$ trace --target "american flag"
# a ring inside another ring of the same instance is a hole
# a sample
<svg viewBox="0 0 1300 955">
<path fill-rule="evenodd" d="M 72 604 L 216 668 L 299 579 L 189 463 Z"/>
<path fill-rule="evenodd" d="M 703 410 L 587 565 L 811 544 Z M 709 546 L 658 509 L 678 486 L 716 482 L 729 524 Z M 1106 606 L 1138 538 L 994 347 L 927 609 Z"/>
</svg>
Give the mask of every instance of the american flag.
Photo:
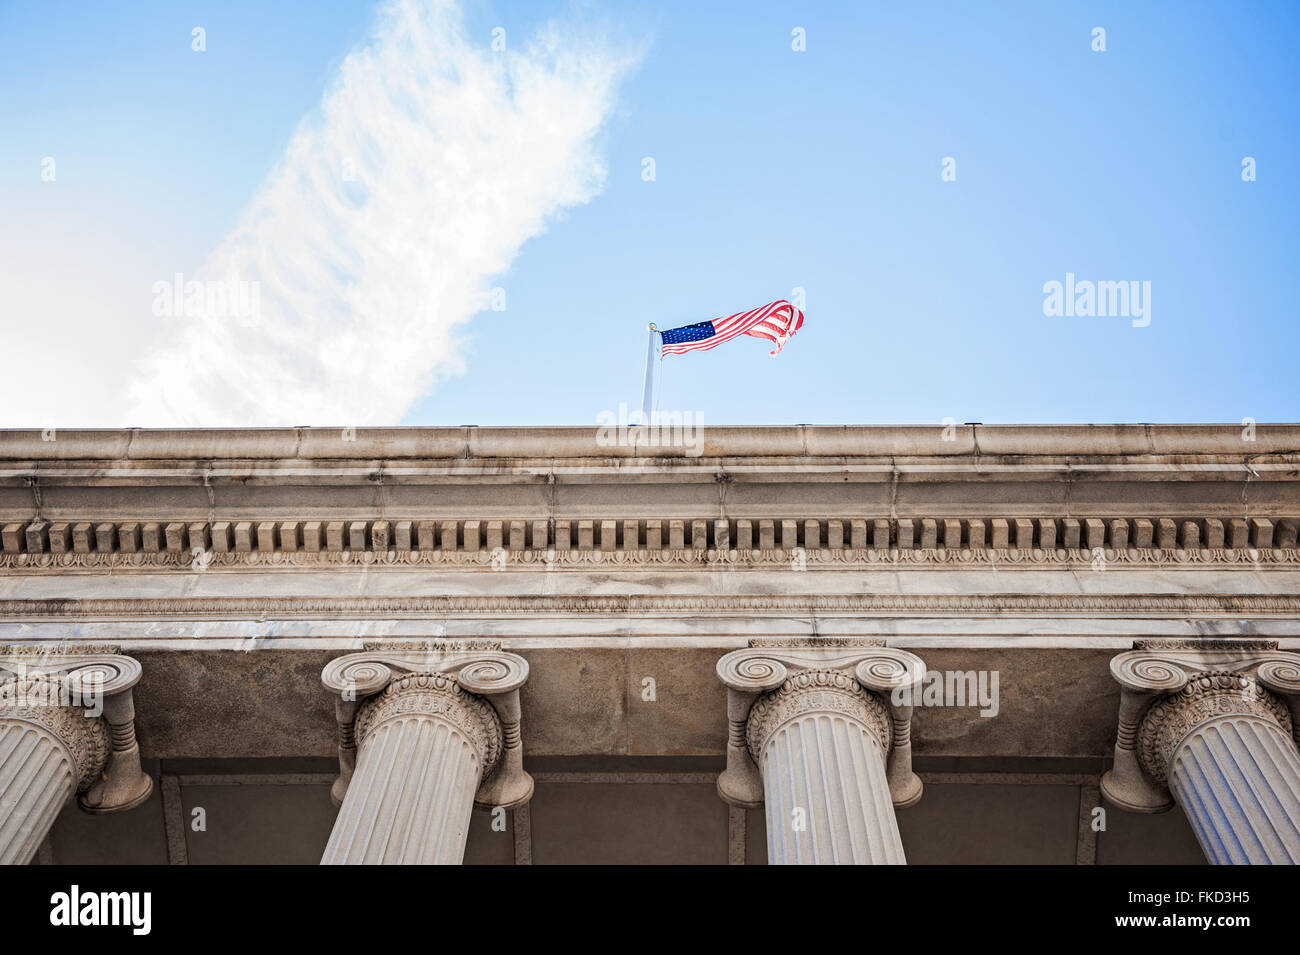
<svg viewBox="0 0 1300 955">
<path fill-rule="evenodd" d="M 769 354 L 775 356 L 803 324 L 804 314 L 787 300 L 779 300 L 754 309 L 730 316 L 662 331 L 662 355 L 679 354 L 695 350 L 708 350 L 736 336 L 743 334 L 772 341 L 777 347 Z"/>
</svg>

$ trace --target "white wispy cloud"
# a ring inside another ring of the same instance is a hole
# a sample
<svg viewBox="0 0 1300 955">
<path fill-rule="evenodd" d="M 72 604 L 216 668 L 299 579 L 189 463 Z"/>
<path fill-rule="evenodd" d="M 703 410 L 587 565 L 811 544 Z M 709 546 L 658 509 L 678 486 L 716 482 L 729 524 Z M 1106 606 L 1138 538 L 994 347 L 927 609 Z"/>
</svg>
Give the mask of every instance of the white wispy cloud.
<svg viewBox="0 0 1300 955">
<path fill-rule="evenodd" d="M 401 0 L 386 8 L 368 44 L 346 56 L 336 84 L 293 137 L 280 164 L 245 210 L 238 228 L 223 241 L 192 279 L 207 283 L 258 283 L 257 312 L 232 315 L 211 300 L 166 324 L 167 334 L 135 368 L 125 423 L 143 426 L 257 426 L 311 424 L 395 424 L 439 376 L 463 369 L 456 329 L 488 305 L 490 290 L 528 238 L 541 234 L 558 211 L 589 201 L 601 188 L 606 174 L 598 137 L 614 106 L 619 83 L 638 57 L 596 34 L 554 23 L 518 47 L 512 35 L 506 53 L 491 50 L 491 37 L 467 37 L 461 12 L 451 0 Z"/>
</svg>

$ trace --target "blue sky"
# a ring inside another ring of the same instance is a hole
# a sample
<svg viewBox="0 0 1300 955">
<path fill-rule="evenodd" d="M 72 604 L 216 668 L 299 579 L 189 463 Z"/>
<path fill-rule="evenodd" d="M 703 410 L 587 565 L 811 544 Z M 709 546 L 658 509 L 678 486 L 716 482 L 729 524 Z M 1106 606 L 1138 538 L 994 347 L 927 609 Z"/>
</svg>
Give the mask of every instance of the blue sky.
<svg viewBox="0 0 1300 955">
<path fill-rule="evenodd" d="M 583 65 L 534 98 L 516 75 L 489 127 L 534 120 L 538 139 L 481 176 L 485 130 L 452 114 L 372 162 L 366 195 L 384 200 L 355 232 L 382 247 L 372 222 L 424 217 L 393 226 L 402 247 L 388 258 L 332 247 L 348 264 L 337 288 L 395 289 L 391 303 L 408 317 L 331 305 L 324 336 L 312 324 L 329 289 L 289 289 L 269 323 L 218 344 L 149 312 L 155 282 L 210 269 L 333 86 L 349 53 L 374 41 L 377 9 L 354 3 L 71 4 L 0 4 L 0 319 L 9 373 L 0 388 L 0 425 L 15 426 L 202 424 L 593 424 L 601 411 L 640 403 L 647 321 L 672 328 L 806 291 L 806 326 L 776 359 L 754 338 L 661 362 L 659 407 L 697 412 L 706 424 L 1191 421 L 1299 421 L 1293 279 L 1297 254 L 1300 59 L 1289 50 L 1300 19 L 1297 4 L 927 4 L 463 3 L 463 64 L 491 61 L 492 29 L 503 27 L 512 56 L 549 23 L 557 44 L 582 43 Z M 1042 286 L 1071 272 L 1080 280 L 1151 282 L 1150 325 L 1135 328 L 1129 318 L 1044 316 Z M 524 177 L 527 208 L 475 221 L 475 206 L 421 209 L 444 166 L 422 173 L 420 149 L 449 156 L 464 135 L 470 161 L 448 188 L 495 190 Z M 281 260 L 299 268 L 333 218 L 292 218 L 304 202 L 269 190 L 277 225 L 257 241 L 303 246 Z M 480 255 L 416 242 L 427 219 L 451 236 L 515 236 Z M 554 122 L 588 85 L 601 89 L 581 106 L 594 118 L 544 159 Z M 410 316 L 427 287 L 462 309 L 428 332 Z M 169 414 L 156 417 L 149 390 L 122 397 L 161 367 Z M 462 304 L 492 287 L 505 289 L 504 311 Z M 239 401 L 279 375 L 293 389 Z M 346 115 L 315 143 L 350 141 Z M 333 358 L 292 355 L 328 339 Z M 1256 159 L 1257 181 L 1242 181 L 1242 157 Z M 264 288 L 288 266 L 262 263 Z M 56 159 L 57 180 L 41 180 L 43 158 Z M 191 50 L 193 27 L 206 30 L 206 51 Z M 943 157 L 955 159 L 956 181 L 941 180 Z M 1106 29 L 1106 51 L 1093 51 L 1092 28 Z M 806 31 L 806 51 L 791 50 L 793 28 Z M 642 179 L 644 158 L 654 158 L 655 181 Z M 460 67 L 445 82 L 477 82 Z"/>
</svg>

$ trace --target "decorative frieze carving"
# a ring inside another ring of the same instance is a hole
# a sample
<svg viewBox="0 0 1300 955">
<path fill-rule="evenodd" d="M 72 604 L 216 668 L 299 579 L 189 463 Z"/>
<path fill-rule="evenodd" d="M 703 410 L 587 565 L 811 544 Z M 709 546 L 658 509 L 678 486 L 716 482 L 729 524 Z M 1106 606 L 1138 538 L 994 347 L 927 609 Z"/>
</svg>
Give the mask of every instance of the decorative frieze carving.
<svg viewBox="0 0 1300 955">
<path fill-rule="evenodd" d="M 1004 615 L 1019 614 L 1210 617 L 1247 615 L 1292 617 L 1300 613 L 1300 595 L 1270 594 L 1091 594 L 1087 593 L 923 594 L 862 593 L 850 594 L 594 594 L 481 596 L 443 595 L 372 597 L 229 597 L 0 599 L 0 617 L 15 620 L 56 618 L 187 619 L 246 617 L 367 619 L 459 616 L 674 614 L 705 615 L 740 614 L 917 614 Z"/>
<path fill-rule="evenodd" d="M 1211 638 L 1146 638 L 1133 641 L 1133 651 L 1191 651 L 1196 655 L 1192 660 L 1199 660 L 1201 654 L 1221 651 L 1230 653 L 1235 656 L 1248 651 L 1272 651 L 1278 649 L 1279 643 L 1275 640 L 1261 640 L 1234 638 L 1217 639 Z M 1136 666 L 1140 667 L 1143 660 L 1148 659 L 1139 656 L 1125 658 L 1121 665 L 1131 673 Z"/>
<path fill-rule="evenodd" d="M 362 649 L 366 651 L 385 652 L 397 647 L 405 654 L 422 653 L 439 654 L 475 652 L 480 651 L 494 653 L 502 650 L 502 643 L 498 640 L 467 638 L 430 638 L 396 641 L 390 640 L 362 641 Z"/>
</svg>

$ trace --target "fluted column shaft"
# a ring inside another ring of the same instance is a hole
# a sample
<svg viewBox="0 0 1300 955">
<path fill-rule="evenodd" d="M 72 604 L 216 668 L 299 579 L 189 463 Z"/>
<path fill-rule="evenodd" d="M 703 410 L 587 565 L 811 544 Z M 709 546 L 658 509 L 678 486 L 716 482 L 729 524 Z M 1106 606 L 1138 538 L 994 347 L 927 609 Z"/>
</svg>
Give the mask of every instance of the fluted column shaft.
<svg viewBox="0 0 1300 955">
<path fill-rule="evenodd" d="M 459 864 L 463 858 L 476 793 L 485 777 L 501 759 L 505 735 L 498 713 L 488 701 L 461 688 L 455 674 L 418 672 L 401 675 L 361 705 L 355 719 L 356 765 L 345 785 L 341 807 L 321 864 Z"/>
<path fill-rule="evenodd" d="M 30 862 L 58 816 L 76 788 L 77 774 L 71 755 L 66 747 L 53 732 L 38 724 L 17 719 L 0 719 L 0 865 L 24 865 Z"/>
<path fill-rule="evenodd" d="M 1123 808 L 1158 812 L 1175 803 L 1182 807 L 1209 863 L 1215 864 L 1300 864 L 1300 753 L 1293 738 L 1293 696 L 1300 692 L 1300 659 L 1261 642 L 1215 642 L 1191 647 L 1151 641 L 1112 659 L 1111 669 L 1122 689 L 1115 765 L 1102 779 L 1101 790 Z M 1142 712 L 1143 697 L 1155 697 Z"/>
<path fill-rule="evenodd" d="M 786 721 L 769 736 L 759 756 L 767 820 L 768 864 L 906 864 L 886 773 L 885 753 L 875 733 L 859 720 L 835 712 L 810 712 Z"/>
<path fill-rule="evenodd" d="M 482 763 L 469 737 L 449 722 L 431 716 L 409 715 L 392 718 L 376 727 L 365 742 L 321 863 L 326 864 L 459 864 L 463 858 L 475 794 L 482 776 Z"/>
<path fill-rule="evenodd" d="M 884 701 L 864 688 L 853 674 L 837 668 L 809 668 L 788 677 L 779 687 L 756 698 L 749 712 L 744 731 L 749 752 L 760 771 L 766 816 L 769 864 L 905 864 L 887 773 L 887 758 L 894 726 Z"/>
<path fill-rule="evenodd" d="M 1275 721 L 1252 715 L 1234 714 L 1200 724 L 1182 740 L 1173 753 L 1168 770 L 1168 785 L 1177 803 L 1182 807 L 1208 860 L 1213 864 L 1300 864 L 1300 755 L 1293 741 Z"/>
</svg>

